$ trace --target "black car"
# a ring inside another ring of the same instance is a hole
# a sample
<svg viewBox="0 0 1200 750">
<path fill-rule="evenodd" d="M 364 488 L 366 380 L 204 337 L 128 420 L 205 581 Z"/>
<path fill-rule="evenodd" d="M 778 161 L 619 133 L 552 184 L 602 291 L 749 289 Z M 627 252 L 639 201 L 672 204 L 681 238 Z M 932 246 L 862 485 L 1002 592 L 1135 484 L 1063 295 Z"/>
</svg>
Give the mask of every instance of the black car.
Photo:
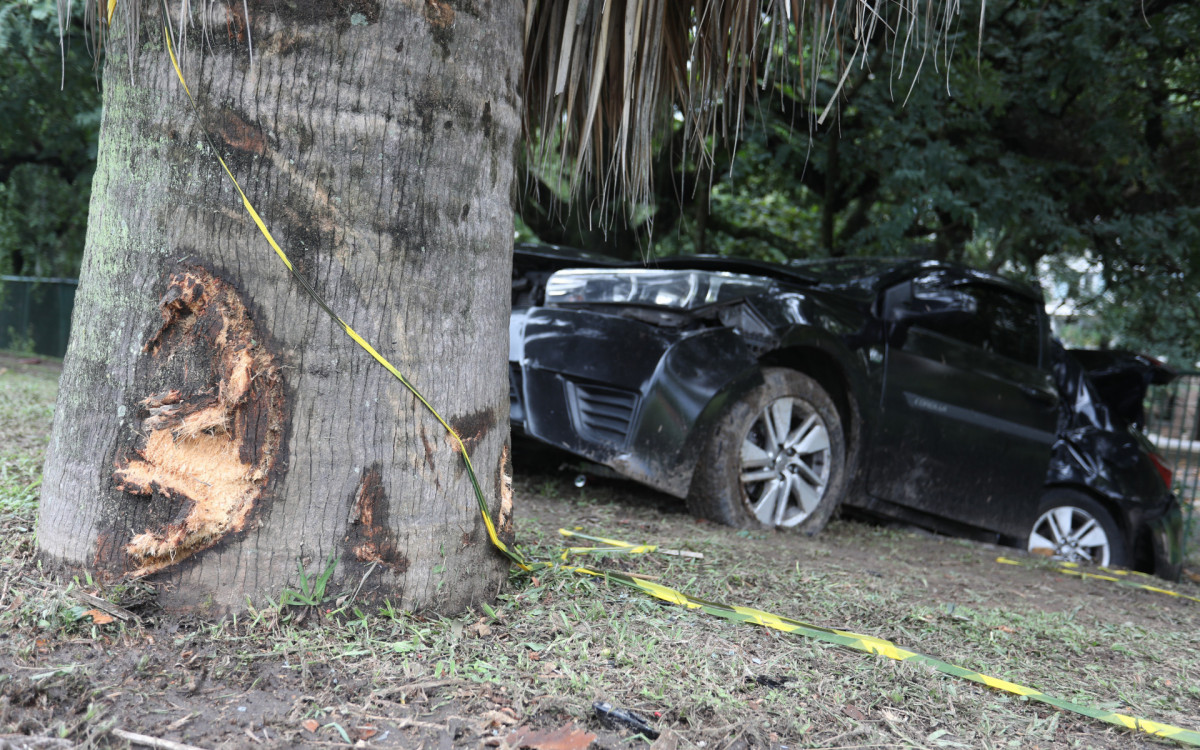
<svg viewBox="0 0 1200 750">
<path fill-rule="evenodd" d="M 1031 287 L 965 266 L 927 260 L 839 259 L 778 264 L 716 257 L 669 258 L 647 266 L 551 246 L 519 246 L 515 252 L 510 346 L 511 416 L 514 431 L 605 466 L 627 477 L 683 499 L 697 516 L 739 527 L 779 527 L 817 533 L 840 506 L 953 534 L 1019 546 L 1060 559 L 1141 568 L 1174 580 L 1180 572 L 1182 519 L 1167 469 L 1110 395 L 1106 402 L 1081 364 L 1052 339 L 1041 294 Z"/>
</svg>

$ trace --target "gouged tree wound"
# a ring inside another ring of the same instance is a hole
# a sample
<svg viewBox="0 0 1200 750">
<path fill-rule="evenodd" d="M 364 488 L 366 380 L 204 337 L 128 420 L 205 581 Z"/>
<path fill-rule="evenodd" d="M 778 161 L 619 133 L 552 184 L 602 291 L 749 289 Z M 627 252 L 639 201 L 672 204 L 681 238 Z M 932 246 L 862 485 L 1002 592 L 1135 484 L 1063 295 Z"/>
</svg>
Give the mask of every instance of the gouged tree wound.
<svg viewBox="0 0 1200 750">
<path fill-rule="evenodd" d="M 513 485 L 509 446 L 506 443 L 503 447 L 498 469 L 499 479 L 498 483 L 500 500 L 500 506 L 497 518 L 497 532 L 506 544 L 512 544 L 515 539 L 515 534 L 513 514 Z"/>
<path fill-rule="evenodd" d="M 405 4 L 420 11 L 427 23 L 438 28 L 445 28 L 453 25 L 455 18 L 455 10 L 446 0 L 402 0 Z"/>
<path fill-rule="evenodd" d="M 226 146 L 242 152 L 261 156 L 267 154 L 268 146 L 266 137 L 261 127 L 247 122 L 242 116 L 227 108 L 220 113 L 220 117 L 214 129 Z"/>
<path fill-rule="evenodd" d="M 455 453 L 459 452 L 464 445 L 470 451 L 497 423 L 495 412 L 490 409 L 482 409 L 475 412 L 457 417 L 450 420 L 450 429 L 445 439 Z"/>
<path fill-rule="evenodd" d="M 377 462 L 364 471 L 363 478 L 353 500 L 348 534 L 346 538 L 354 558 L 363 563 L 378 563 L 397 573 L 404 573 L 408 567 L 408 560 L 397 550 L 395 534 L 387 524 L 387 500 L 383 485 L 381 467 Z"/>
<path fill-rule="evenodd" d="M 279 452 L 284 406 L 282 383 L 273 356 L 257 341 L 252 320 L 238 294 L 230 285 L 199 268 L 174 274 L 160 303 L 164 323 L 143 349 L 168 366 L 185 340 L 200 338 L 211 353 L 212 387 L 186 395 L 175 389 L 149 396 L 141 402 L 145 415 L 140 425 L 145 443 L 117 467 L 113 477 L 117 489 L 136 495 L 160 494 L 190 501 L 188 514 L 180 521 L 135 535 L 124 548 L 136 568 L 130 575 L 141 576 L 157 572 L 215 544 L 229 533 L 241 531 L 264 489 Z"/>
</svg>

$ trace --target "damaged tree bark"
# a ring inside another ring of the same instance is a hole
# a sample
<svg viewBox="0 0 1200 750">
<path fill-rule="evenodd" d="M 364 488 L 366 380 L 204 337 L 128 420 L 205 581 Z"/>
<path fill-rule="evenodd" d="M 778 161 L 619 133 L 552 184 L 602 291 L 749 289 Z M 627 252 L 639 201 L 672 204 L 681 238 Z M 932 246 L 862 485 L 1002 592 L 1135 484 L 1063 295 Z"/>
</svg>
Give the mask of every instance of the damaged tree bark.
<svg viewBox="0 0 1200 750">
<path fill-rule="evenodd" d="M 294 586 L 298 561 L 312 572 L 332 554 L 339 561 L 333 585 L 376 596 L 408 609 L 457 610 L 494 594 L 507 566 L 490 546 L 459 456 L 441 427 L 394 378 L 355 345 L 295 283 L 246 215 L 202 133 L 206 130 L 295 264 L 340 315 L 406 373 L 463 437 L 503 533 L 512 533 L 507 436 L 507 330 L 512 216 L 509 197 L 519 101 L 521 9 L 520 3 L 356 2 L 249 5 L 207 4 L 208 37 L 193 39 L 181 65 L 202 111 L 198 122 L 170 68 L 156 5 L 145 5 L 138 45 L 125 45 L 118 26 L 106 49 L 105 109 L 84 264 L 43 485 L 38 541 L 48 561 L 116 578 L 142 575 L 161 582 L 165 606 L 228 611 Z M 248 58 L 247 31 L 254 38 L 254 61 Z"/>
<path fill-rule="evenodd" d="M 286 409 L 278 369 L 271 354 L 257 344 L 253 324 L 235 291 L 202 269 L 173 275 L 161 305 L 163 325 L 143 350 L 153 359 L 184 362 L 193 375 L 200 372 L 200 383 L 186 395 L 177 388 L 150 396 L 140 401 L 141 430 L 133 430 L 137 438 L 119 458 L 113 477 L 118 491 L 147 497 L 182 498 L 188 502 L 184 518 L 133 536 L 123 551 L 139 566 L 130 575 L 141 576 L 164 569 L 212 545 L 231 532 L 243 531 L 249 514 L 261 497 L 278 457 Z"/>
</svg>

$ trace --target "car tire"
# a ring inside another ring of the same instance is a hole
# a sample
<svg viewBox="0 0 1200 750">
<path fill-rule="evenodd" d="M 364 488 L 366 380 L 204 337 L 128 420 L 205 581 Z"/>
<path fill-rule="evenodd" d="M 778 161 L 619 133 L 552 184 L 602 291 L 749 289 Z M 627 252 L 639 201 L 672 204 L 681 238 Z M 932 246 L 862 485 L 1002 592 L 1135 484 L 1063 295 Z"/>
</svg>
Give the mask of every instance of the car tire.
<svg viewBox="0 0 1200 750">
<path fill-rule="evenodd" d="M 1032 553 L 1067 562 L 1088 562 L 1107 567 L 1127 567 L 1130 561 L 1127 540 L 1107 509 L 1093 498 L 1074 490 L 1056 490 L 1047 495 L 1040 505 L 1037 518 L 1033 525 L 1025 546 Z"/>
<path fill-rule="evenodd" d="M 702 450 L 688 497 L 689 510 L 696 516 L 739 528 L 787 528 L 813 535 L 823 529 L 842 500 L 847 485 L 846 450 L 842 420 L 830 395 L 813 378 L 787 368 L 766 368 L 762 371 L 763 383 L 727 409 Z"/>
</svg>

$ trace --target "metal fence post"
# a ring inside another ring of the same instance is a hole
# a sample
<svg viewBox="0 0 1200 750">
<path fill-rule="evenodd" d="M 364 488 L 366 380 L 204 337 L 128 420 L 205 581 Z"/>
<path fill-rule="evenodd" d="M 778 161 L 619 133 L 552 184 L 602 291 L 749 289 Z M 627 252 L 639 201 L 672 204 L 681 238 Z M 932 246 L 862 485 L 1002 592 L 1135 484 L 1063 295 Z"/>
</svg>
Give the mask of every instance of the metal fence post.
<svg viewBox="0 0 1200 750">
<path fill-rule="evenodd" d="M 1168 385 L 1150 387 L 1146 400 L 1146 434 L 1158 451 L 1174 470 L 1173 490 L 1179 498 L 1185 515 L 1184 548 L 1186 554 L 1195 540 L 1200 512 L 1200 441 L 1200 371 L 1185 371 Z"/>
<path fill-rule="evenodd" d="M 69 337 L 71 313 L 78 281 L 73 279 L 9 276 L 0 276 L 0 349 L 12 349 L 61 358 L 65 353 Z"/>
</svg>

